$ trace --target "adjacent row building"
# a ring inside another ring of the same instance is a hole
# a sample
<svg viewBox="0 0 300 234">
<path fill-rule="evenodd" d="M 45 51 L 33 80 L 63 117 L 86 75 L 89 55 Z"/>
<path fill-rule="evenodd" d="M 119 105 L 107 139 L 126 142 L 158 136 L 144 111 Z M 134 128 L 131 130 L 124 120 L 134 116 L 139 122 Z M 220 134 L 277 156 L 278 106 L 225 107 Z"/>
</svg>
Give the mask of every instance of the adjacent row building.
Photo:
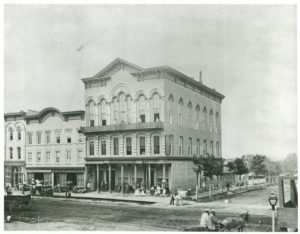
<svg viewBox="0 0 300 234">
<path fill-rule="evenodd" d="M 209 153 L 222 158 L 221 142 L 221 103 L 224 96 L 213 89 L 209 88 L 199 81 L 193 79 L 168 66 L 149 68 L 143 68 L 118 58 L 109 64 L 94 76 L 82 79 L 85 91 L 85 111 L 62 112 L 54 108 L 47 108 L 39 112 L 22 112 L 5 114 L 6 147 L 5 166 L 8 173 L 6 180 L 15 183 L 21 179 L 26 180 L 33 178 L 39 178 L 49 185 L 64 184 L 68 179 L 79 186 L 86 187 L 88 183 L 92 190 L 105 190 L 112 191 L 119 186 L 123 192 L 125 184 L 134 188 L 141 187 L 146 189 L 153 185 L 160 185 L 171 189 L 178 186 L 187 188 L 197 183 L 192 160 L 193 155 L 197 155 Z M 10 130 L 15 135 L 11 140 L 10 136 Z M 22 133 L 19 140 L 19 129 Z"/>
</svg>

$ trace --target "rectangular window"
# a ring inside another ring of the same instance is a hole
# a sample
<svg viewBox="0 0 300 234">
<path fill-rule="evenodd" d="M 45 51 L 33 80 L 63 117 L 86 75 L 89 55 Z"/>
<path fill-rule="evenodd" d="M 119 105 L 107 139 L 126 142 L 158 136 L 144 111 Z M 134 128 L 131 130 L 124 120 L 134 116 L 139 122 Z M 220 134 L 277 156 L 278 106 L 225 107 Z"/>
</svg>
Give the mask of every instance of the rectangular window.
<svg viewBox="0 0 300 234">
<path fill-rule="evenodd" d="M 141 137 L 139 138 L 140 150 L 140 155 L 144 155 L 146 150 L 145 143 L 145 137 Z"/>
<path fill-rule="evenodd" d="M 183 153 L 183 136 L 180 136 L 179 141 L 179 154 L 182 155 Z"/>
<path fill-rule="evenodd" d="M 48 150 L 46 153 L 46 163 L 49 163 L 50 161 L 50 152 Z"/>
<path fill-rule="evenodd" d="M 154 122 L 159 121 L 160 121 L 159 113 L 154 113 Z"/>
<path fill-rule="evenodd" d="M 154 154 L 159 154 L 160 152 L 160 137 L 158 136 L 154 136 Z"/>
<path fill-rule="evenodd" d="M 89 140 L 89 155 L 93 156 L 94 154 L 94 140 Z"/>
<path fill-rule="evenodd" d="M 106 155 L 106 140 L 105 139 L 101 139 L 101 155 Z"/>
<path fill-rule="evenodd" d="M 102 126 L 106 126 L 106 120 L 103 119 L 102 122 Z"/>
<path fill-rule="evenodd" d="M 141 123 L 145 123 L 145 114 L 142 114 L 140 115 Z"/>
<path fill-rule="evenodd" d="M 28 133 L 28 144 L 32 144 L 32 133 Z"/>
<path fill-rule="evenodd" d="M 55 159 L 56 157 L 55 162 L 58 163 L 60 162 L 60 152 L 58 151 L 56 151 L 56 155 Z"/>
<path fill-rule="evenodd" d="M 210 152 L 213 156 L 214 153 L 213 146 L 213 141 L 211 141 L 210 144 Z"/>
<path fill-rule="evenodd" d="M 27 157 L 28 163 L 32 163 L 32 153 L 30 151 L 28 154 L 28 159 Z"/>
<path fill-rule="evenodd" d="M 118 155 L 119 153 L 119 139 L 117 138 L 113 138 L 113 153 L 114 155 Z"/>
<path fill-rule="evenodd" d="M 82 152 L 83 151 L 79 150 L 77 152 L 77 161 L 80 162 L 82 161 Z"/>
<path fill-rule="evenodd" d="M 132 138 L 131 137 L 127 137 L 126 140 L 126 154 L 128 155 L 132 155 Z"/>
<path fill-rule="evenodd" d="M 57 135 L 56 138 L 56 143 L 58 143 L 59 145 L 60 141 L 60 135 Z"/>
<path fill-rule="evenodd" d="M 93 127 L 94 125 L 94 120 L 90 120 L 90 126 Z"/>
<path fill-rule="evenodd" d="M 46 132 L 45 134 L 46 140 L 46 144 L 50 144 L 50 132 Z"/>
<path fill-rule="evenodd" d="M 41 132 L 37 132 L 37 144 L 41 144 Z"/>
<path fill-rule="evenodd" d="M 13 159 L 13 148 L 11 146 L 9 149 L 10 159 Z"/>
<path fill-rule="evenodd" d="M 201 140 L 197 139 L 197 148 L 196 149 L 197 153 L 196 151 L 197 155 L 200 155 L 200 151 L 201 153 L 200 148 L 200 141 Z"/>
<path fill-rule="evenodd" d="M 41 163 L 41 152 L 37 152 L 36 162 L 39 163 Z"/>
<path fill-rule="evenodd" d="M 21 147 L 19 147 L 17 148 L 18 154 L 18 159 L 21 159 Z"/>
<path fill-rule="evenodd" d="M 76 131 L 78 132 L 78 142 L 83 142 L 83 137 L 81 132 L 79 131 L 81 130 Z"/>
<path fill-rule="evenodd" d="M 189 138 L 188 152 L 189 155 L 192 155 L 192 138 Z"/>
<path fill-rule="evenodd" d="M 66 153 L 66 163 L 69 164 L 71 163 L 71 151 L 68 150 Z"/>
<path fill-rule="evenodd" d="M 67 143 L 71 143 L 71 136 L 68 136 L 67 139 Z"/>
</svg>

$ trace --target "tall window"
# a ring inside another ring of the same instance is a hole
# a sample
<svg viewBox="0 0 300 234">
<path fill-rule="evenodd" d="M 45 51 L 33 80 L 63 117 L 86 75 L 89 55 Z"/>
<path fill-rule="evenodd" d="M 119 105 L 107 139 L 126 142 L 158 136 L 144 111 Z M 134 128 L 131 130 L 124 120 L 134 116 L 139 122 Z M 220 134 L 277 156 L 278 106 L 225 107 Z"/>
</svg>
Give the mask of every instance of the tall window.
<svg viewBox="0 0 300 234">
<path fill-rule="evenodd" d="M 77 162 L 81 162 L 82 160 L 82 152 L 83 151 L 79 150 L 77 152 Z"/>
<path fill-rule="evenodd" d="M 172 95 L 171 94 L 168 100 L 168 113 L 169 119 L 169 123 L 171 126 L 173 122 L 173 118 L 174 104 L 174 99 Z"/>
<path fill-rule="evenodd" d="M 113 115 L 113 122 L 115 125 L 118 121 L 118 108 L 117 97 L 113 97 L 112 101 Z"/>
<path fill-rule="evenodd" d="M 158 136 L 154 136 L 153 140 L 154 144 L 154 154 L 160 154 L 160 137 Z"/>
<path fill-rule="evenodd" d="M 50 132 L 46 131 L 48 132 L 45 132 L 46 144 L 49 144 L 50 142 Z"/>
<path fill-rule="evenodd" d="M 132 155 L 132 138 L 130 137 L 126 137 L 126 154 L 128 155 Z"/>
<path fill-rule="evenodd" d="M 132 121 L 131 117 L 132 109 L 132 100 L 131 96 L 128 95 L 126 98 L 126 107 L 127 119 L 127 123 L 131 123 Z"/>
<path fill-rule="evenodd" d="M 146 151 L 145 138 L 146 137 L 142 136 L 139 138 L 139 145 L 140 151 L 140 155 L 144 155 Z"/>
<path fill-rule="evenodd" d="M 179 117 L 180 125 L 182 128 L 183 124 L 183 101 L 184 100 L 180 99 L 179 104 Z"/>
<path fill-rule="evenodd" d="M 50 152 L 48 150 L 46 153 L 46 163 L 49 163 L 50 161 Z"/>
<path fill-rule="evenodd" d="M 18 140 L 21 140 L 21 130 L 22 129 L 18 128 Z"/>
<path fill-rule="evenodd" d="M 90 139 L 89 142 L 89 154 L 90 156 L 94 156 L 94 139 Z"/>
<path fill-rule="evenodd" d="M 125 123 L 126 114 L 126 110 L 125 95 L 124 93 L 120 93 L 119 96 L 119 119 L 121 123 Z"/>
<path fill-rule="evenodd" d="M 66 153 L 66 163 L 69 164 L 71 163 L 71 151 L 68 150 Z"/>
<path fill-rule="evenodd" d="M 106 106 L 106 100 L 102 99 L 100 102 L 100 112 L 101 124 L 102 126 L 106 126 L 107 125 L 107 121 Z"/>
<path fill-rule="evenodd" d="M 55 159 L 56 157 L 55 162 L 58 163 L 60 162 L 60 151 L 56 151 L 56 154 L 55 157 L 56 155 Z"/>
<path fill-rule="evenodd" d="M 11 128 L 9 128 L 9 139 L 12 140 L 13 140 L 13 129 Z"/>
<path fill-rule="evenodd" d="M 153 112 L 154 118 L 153 116 L 154 122 L 161 120 L 160 119 L 160 98 L 158 94 L 154 94 L 153 97 Z"/>
<path fill-rule="evenodd" d="M 78 135 L 78 142 L 83 142 L 83 135 L 80 131 L 80 130 L 77 131 Z"/>
<path fill-rule="evenodd" d="M 119 155 L 119 138 L 113 138 L 113 154 L 115 155 Z"/>
<path fill-rule="evenodd" d="M 166 151 L 166 155 L 173 155 L 174 145 L 174 139 L 173 135 L 166 135 L 165 138 Z"/>
<path fill-rule="evenodd" d="M 213 145 L 213 141 L 210 141 L 210 152 L 213 156 L 214 152 L 214 151 L 213 148 L 214 150 Z"/>
<path fill-rule="evenodd" d="M 219 131 L 219 114 L 220 113 L 216 112 L 216 125 L 215 125 L 216 127 L 215 130 L 217 134 Z"/>
<path fill-rule="evenodd" d="M 146 113 L 146 100 L 144 95 L 141 95 L 139 98 L 138 104 L 139 116 L 139 121 L 137 122 L 145 123 Z"/>
<path fill-rule="evenodd" d="M 200 155 L 200 139 L 197 139 L 196 148 L 196 154 L 199 155 Z"/>
<path fill-rule="evenodd" d="M 218 158 L 220 155 L 220 151 L 219 142 L 216 142 L 216 154 Z"/>
<path fill-rule="evenodd" d="M 13 159 L 13 148 L 11 147 L 10 146 L 9 151 L 10 159 Z"/>
<path fill-rule="evenodd" d="M 189 140 L 188 149 L 188 154 L 191 155 L 192 155 L 192 139 L 190 136 Z"/>
<path fill-rule="evenodd" d="M 207 140 L 204 140 L 203 143 L 203 153 L 205 157 L 207 154 Z"/>
<path fill-rule="evenodd" d="M 57 134 L 56 137 L 56 143 L 58 143 L 59 145 L 60 141 L 60 134 Z"/>
<path fill-rule="evenodd" d="M 17 147 L 18 159 L 21 159 L 21 147 Z"/>
<path fill-rule="evenodd" d="M 200 108 L 198 104 L 196 107 L 196 129 L 199 130 L 200 128 Z"/>
<path fill-rule="evenodd" d="M 105 139 L 101 139 L 101 155 L 106 155 L 106 140 Z"/>
<path fill-rule="evenodd" d="M 203 112 L 203 130 L 206 130 L 206 126 L 207 122 L 206 124 L 207 120 L 207 114 L 206 107 L 204 107 Z"/>
<path fill-rule="evenodd" d="M 94 126 L 95 124 L 95 118 L 96 120 L 95 111 L 95 105 L 94 101 L 90 101 L 88 104 L 88 108 L 89 120 L 89 124 L 90 126 Z"/>
<path fill-rule="evenodd" d="M 28 156 L 27 159 L 28 163 L 32 163 L 32 152 L 28 152 Z"/>
<path fill-rule="evenodd" d="M 191 102 L 189 102 L 188 107 L 188 124 L 189 128 L 192 128 L 193 121 L 192 120 L 192 106 Z"/>
<path fill-rule="evenodd" d="M 210 114 L 210 133 L 213 133 L 213 112 L 211 109 Z"/>
<path fill-rule="evenodd" d="M 41 163 L 41 152 L 37 152 L 36 163 Z"/>
<path fill-rule="evenodd" d="M 41 136 L 42 132 L 39 131 L 36 133 L 37 137 L 37 144 L 41 144 Z"/>
<path fill-rule="evenodd" d="M 180 136 L 179 139 L 179 154 L 182 155 L 183 155 L 183 136 Z"/>
<path fill-rule="evenodd" d="M 32 133 L 30 133 L 32 132 L 28 133 L 28 144 L 32 144 Z"/>
<path fill-rule="evenodd" d="M 66 130 L 67 143 L 71 143 L 72 142 L 71 137 L 71 132 L 69 129 L 67 132 Z"/>
</svg>

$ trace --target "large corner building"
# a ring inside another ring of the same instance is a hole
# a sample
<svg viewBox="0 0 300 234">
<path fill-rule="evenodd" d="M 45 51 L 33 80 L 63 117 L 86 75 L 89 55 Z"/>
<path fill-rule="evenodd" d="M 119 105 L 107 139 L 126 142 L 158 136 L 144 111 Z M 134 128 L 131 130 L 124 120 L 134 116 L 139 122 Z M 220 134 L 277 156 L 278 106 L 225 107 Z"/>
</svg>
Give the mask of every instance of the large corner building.
<svg viewBox="0 0 300 234">
<path fill-rule="evenodd" d="M 86 137 L 85 180 L 85 185 L 90 184 L 92 190 L 102 190 L 103 183 L 107 185 L 109 191 L 113 191 L 118 185 L 123 189 L 123 185 L 127 184 L 135 188 L 142 187 L 146 189 L 153 185 L 167 186 L 170 190 L 178 186 L 186 189 L 197 183 L 192 160 L 193 155 L 197 155 L 209 153 L 218 157 L 222 157 L 221 146 L 221 103 L 224 96 L 216 91 L 204 85 L 201 81 L 197 81 L 168 66 L 149 68 L 143 68 L 121 59 L 117 58 L 99 72 L 95 76 L 82 79 L 85 88 L 86 124 L 82 131 Z"/>
</svg>

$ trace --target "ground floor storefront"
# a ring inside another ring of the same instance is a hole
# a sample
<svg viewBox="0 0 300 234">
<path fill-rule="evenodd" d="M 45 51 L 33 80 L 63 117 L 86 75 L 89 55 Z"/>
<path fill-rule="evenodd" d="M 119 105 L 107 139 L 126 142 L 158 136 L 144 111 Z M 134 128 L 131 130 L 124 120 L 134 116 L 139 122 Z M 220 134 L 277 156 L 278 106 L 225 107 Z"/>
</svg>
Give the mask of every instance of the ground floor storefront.
<svg viewBox="0 0 300 234">
<path fill-rule="evenodd" d="M 27 173 L 28 183 L 30 184 L 32 180 L 36 181 L 37 179 L 42 185 L 54 187 L 57 186 L 66 186 L 67 182 L 67 181 L 71 181 L 73 187 L 74 186 L 83 187 L 84 175 L 84 167 L 79 167 L 81 168 L 27 168 Z"/>
<path fill-rule="evenodd" d="M 25 162 L 5 162 L 4 165 L 4 170 L 5 184 L 15 188 L 18 188 L 19 185 L 22 184 L 26 183 L 27 179 L 26 178 L 26 173 Z"/>
</svg>

